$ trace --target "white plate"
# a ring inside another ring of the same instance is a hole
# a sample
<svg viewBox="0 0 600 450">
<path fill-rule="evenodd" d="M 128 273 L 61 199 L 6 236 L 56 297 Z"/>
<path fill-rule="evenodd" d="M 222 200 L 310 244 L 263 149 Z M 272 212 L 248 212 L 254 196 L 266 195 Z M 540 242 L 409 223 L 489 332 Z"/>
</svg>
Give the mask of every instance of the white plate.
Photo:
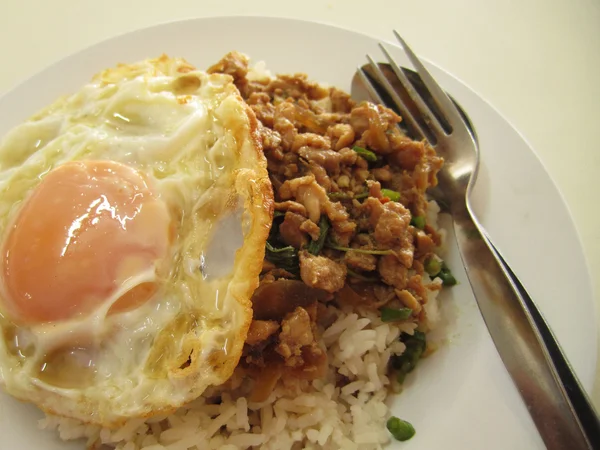
<svg viewBox="0 0 600 450">
<path fill-rule="evenodd" d="M 544 312 L 586 388 L 591 388 L 596 366 L 596 327 L 591 284 L 580 243 L 568 211 L 557 189 L 528 144 L 494 109 L 462 83 L 433 65 L 429 65 L 433 74 L 467 111 L 477 130 L 482 150 L 482 168 L 475 194 L 475 208 L 482 222 Z M 347 89 L 356 67 L 364 63 L 366 53 L 378 55 L 377 42 L 370 37 L 325 25 L 284 19 L 234 17 L 202 19 L 160 25 L 111 39 L 62 60 L 26 81 L 0 99 L 0 135 L 60 95 L 75 90 L 96 72 L 119 62 L 131 62 L 163 53 L 185 57 L 200 68 L 205 68 L 228 51 L 235 49 L 250 54 L 255 61 L 264 60 L 273 72 L 306 72 L 314 79 Z M 444 308 L 449 319 L 447 344 L 423 362 L 407 382 L 407 390 L 392 399 L 393 413 L 414 423 L 418 433 L 410 442 L 395 445 L 402 449 L 465 448 L 510 449 L 544 448 L 533 424 L 497 354 L 481 318 L 455 251 L 451 248 L 449 261 L 461 283 L 444 298 Z M 35 407 L 21 404 L 0 393 L 0 432 L 2 448 L 81 449 L 83 444 L 61 444 L 54 434 L 37 430 L 36 421 L 42 415 Z M 406 61 L 398 50 L 397 58 Z"/>
</svg>

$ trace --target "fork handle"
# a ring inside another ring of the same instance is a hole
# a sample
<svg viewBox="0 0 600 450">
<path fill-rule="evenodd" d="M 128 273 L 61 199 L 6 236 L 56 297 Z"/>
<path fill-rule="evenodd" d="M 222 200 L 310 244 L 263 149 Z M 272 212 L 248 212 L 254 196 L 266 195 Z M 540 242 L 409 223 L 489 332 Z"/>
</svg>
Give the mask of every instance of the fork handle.
<svg viewBox="0 0 600 450">
<path fill-rule="evenodd" d="M 564 389 L 564 393 L 568 398 L 573 412 L 577 417 L 582 431 L 587 437 L 593 449 L 600 449 L 600 423 L 596 411 L 587 394 L 578 379 L 552 331 L 541 312 L 520 281 L 486 233 L 486 238 L 494 253 L 520 294 L 541 339 L 546 351 L 549 362 L 553 367 L 558 380 Z"/>
<path fill-rule="evenodd" d="M 499 253 L 486 237 L 482 228 L 467 210 L 453 212 L 454 224 L 458 247 L 477 302 L 488 329 L 501 358 L 520 394 L 547 448 L 553 450 L 600 449 L 600 422 L 596 413 L 549 327 L 531 298 Z"/>
</svg>

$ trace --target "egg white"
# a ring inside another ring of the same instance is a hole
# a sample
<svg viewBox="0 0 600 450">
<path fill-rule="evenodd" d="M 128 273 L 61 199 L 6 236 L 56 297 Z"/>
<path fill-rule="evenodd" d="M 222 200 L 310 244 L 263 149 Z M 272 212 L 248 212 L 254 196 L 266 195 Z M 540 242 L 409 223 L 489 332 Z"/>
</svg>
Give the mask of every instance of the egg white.
<svg viewBox="0 0 600 450">
<path fill-rule="evenodd" d="M 0 143 L 0 232 L 3 236 L 24 200 L 50 170 L 66 162 L 77 160 L 110 160 L 129 165 L 145 175 L 160 199 L 166 204 L 176 227 L 169 256 L 157 271 L 144 271 L 128 281 L 91 315 L 62 322 L 31 326 L 14 324 L 0 303 L 0 385 L 13 396 L 35 403 L 45 411 L 107 426 L 118 425 L 128 418 L 169 411 L 200 395 L 206 387 L 224 382 L 237 364 L 251 317 L 249 297 L 257 284 L 272 213 L 272 192 L 256 131 L 257 120 L 239 95 L 229 76 L 200 72 L 181 59 L 163 57 L 104 71 L 73 95 L 62 98 L 10 132 Z M 147 281 L 159 283 L 159 290 L 146 304 L 126 313 L 108 315 L 111 304 L 130 288 Z M 215 243 L 225 243 L 227 248 L 214 251 Z"/>
</svg>

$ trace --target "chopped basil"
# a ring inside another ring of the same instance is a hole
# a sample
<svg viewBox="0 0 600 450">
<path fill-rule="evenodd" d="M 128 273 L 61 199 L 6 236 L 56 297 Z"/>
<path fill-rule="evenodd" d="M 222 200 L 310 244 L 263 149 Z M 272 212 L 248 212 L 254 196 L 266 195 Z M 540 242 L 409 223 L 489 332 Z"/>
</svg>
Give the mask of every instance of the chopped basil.
<svg viewBox="0 0 600 450">
<path fill-rule="evenodd" d="M 297 250 L 291 246 L 277 248 L 267 241 L 266 243 L 265 258 L 279 268 L 283 269 L 293 274 L 297 274 L 299 271 L 299 260 Z"/>
<path fill-rule="evenodd" d="M 376 162 L 377 160 L 377 155 L 373 152 L 364 148 L 358 146 L 354 146 L 353 149 L 356 153 L 367 161 L 370 162 Z"/>
<path fill-rule="evenodd" d="M 327 194 L 329 198 L 330 199 L 336 201 L 341 200 L 360 199 L 365 198 L 369 196 L 369 192 L 364 192 L 356 194 L 354 194 L 350 192 L 331 192 Z"/>
<path fill-rule="evenodd" d="M 396 440 L 401 441 L 405 441 L 410 439 L 414 436 L 416 432 L 413 426 L 408 422 L 398 418 L 399 417 L 392 416 L 387 420 L 386 426 L 388 430 Z"/>
<path fill-rule="evenodd" d="M 401 355 L 393 356 L 391 359 L 391 366 L 395 369 L 398 382 L 402 384 L 406 376 L 409 373 L 414 369 L 425 351 L 426 347 L 426 337 L 424 333 L 417 330 L 415 330 L 413 334 L 402 333 L 399 340 L 404 343 L 406 347 L 405 351 Z"/>
<path fill-rule="evenodd" d="M 426 225 L 425 218 L 422 216 L 413 216 L 411 219 L 410 224 L 413 226 L 422 230 L 425 228 L 425 223 Z"/>
<path fill-rule="evenodd" d="M 387 189 L 381 189 L 381 192 L 383 196 L 388 198 L 390 200 L 395 202 L 399 202 L 401 198 L 401 196 L 399 192 L 393 190 Z"/>
<path fill-rule="evenodd" d="M 440 260 L 435 257 L 431 257 L 427 259 L 426 259 L 424 263 L 424 268 L 427 273 L 432 277 L 433 277 L 437 276 L 440 272 L 442 268 L 442 263 Z"/>
<path fill-rule="evenodd" d="M 307 248 L 308 252 L 314 255 L 318 255 L 323 247 L 330 228 L 330 224 L 326 216 L 322 215 L 319 222 L 320 233 L 318 239 L 311 241 Z"/>
<path fill-rule="evenodd" d="M 385 307 L 380 309 L 381 315 L 381 320 L 384 322 L 389 322 L 405 320 L 411 316 L 413 311 L 409 308 L 402 308 L 398 309 Z"/>
<path fill-rule="evenodd" d="M 330 200 L 341 200 L 348 199 L 352 198 L 350 194 L 345 192 L 331 192 L 327 194 Z"/>
<path fill-rule="evenodd" d="M 335 250 L 347 252 L 348 251 L 353 251 L 357 253 L 369 254 L 376 255 L 383 255 L 396 254 L 392 249 L 384 250 L 379 250 L 375 249 L 373 250 L 354 248 L 344 247 L 336 245 L 330 242 L 325 243 L 326 248 L 327 247 Z"/>
<path fill-rule="evenodd" d="M 456 279 L 453 275 L 450 270 L 446 265 L 445 263 L 442 263 L 441 269 L 437 275 L 436 276 L 440 278 L 442 281 L 444 286 L 453 286 L 457 284 L 457 280 Z"/>
<path fill-rule="evenodd" d="M 368 277 L 354 271 L 350 269 L 347 269 L 347 273 L 350 277 L 366 282 L 377 282 L 381 281 L 378 278 L 374 277 Z"/>
</svg>

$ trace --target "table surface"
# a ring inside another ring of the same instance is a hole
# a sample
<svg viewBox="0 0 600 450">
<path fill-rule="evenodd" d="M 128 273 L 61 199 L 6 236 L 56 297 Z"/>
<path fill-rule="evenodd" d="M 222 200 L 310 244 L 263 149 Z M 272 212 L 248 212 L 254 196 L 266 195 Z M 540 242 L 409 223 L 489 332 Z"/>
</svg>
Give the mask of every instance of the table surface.
<svg viewBox="0 0 600 450">
<path fill-rule="evenodd" d="M 438 0 L 420 1 L 384 0 L 308 0 L 294 2 L 275 0 L 181 0 L 174 2 L 154 0 L 105 0 L 97 3 L 87 0 L 3 0 L 0 9 L 0 60 L 4 61 L 0 76 L 0 93 L 57 60 L 106 38 L 159 23 L 186 18 L 225 15 L 269 15 L 327 22 L 388 40 L 391 28 L 398 29 L 419 54 L 455 75 L 493 105 L 523 134 L 533 147 L 561 191 L 571 211 L 585 249 L 595 288 L 595 299 L 600 311 L 600 211 L 596 206 L 595 175 L 600 166 L 600 125 L 600 2 L 596 0 Z M 600 373 L 593 394 L 594 403 L 600 408 Z"/>
</svg>

